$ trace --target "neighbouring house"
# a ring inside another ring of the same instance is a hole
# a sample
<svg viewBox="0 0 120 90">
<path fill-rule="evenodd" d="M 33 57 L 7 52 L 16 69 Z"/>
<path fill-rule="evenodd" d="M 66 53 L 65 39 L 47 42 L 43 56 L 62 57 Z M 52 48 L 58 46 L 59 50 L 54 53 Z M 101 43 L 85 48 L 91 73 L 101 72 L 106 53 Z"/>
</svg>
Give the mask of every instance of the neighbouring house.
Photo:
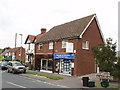
<svg viewBox="0 0 120 90">
<path fill-rule="evenodd" d="M 0 55 L 4 56 L 5 61 L 6 60 L 18 60 L 16 59 L 21 60 L 22 60 L 23 63 L 25 63 L 25 48 L 21 47 L 18 47 L 14 48 L 7 49 Z"/>
<path fill-rule="evenodd" d="M 36 68 L 40 68 L 40 70 L 50 71 L 54 73 L 54 72 L 71 75 L 75 75 L 75 76 L 88 74 L 96 72 L 96 65 L 93 54 L 91 48 L 99 44 L 104 43 L 103 35 L 102 34 L 99 24 L 96 14 L 95 14 L 85 17 L 69 22 L 56 26 L 51 29 L 43 36 L 35 42 L 35 66 Z"/>
<path fill-rule="evenodd" d="M 34 47 L 36 40 L 37 40 L 41 38 L 41 36 L 43 36 L 46 32 L 46 28 L 41 28 L 41 33 L 35 36 L 36 35 L 28 35 L 25 41 L 26 47 L 26 53 L 25 51 L 26 55 L 26 59 L 25 63 L 28 64 L 33 64 L 34 66 L 34 62 L 35 56 L 34 57 L 35 54 L 35 45 Z"/>
</svg>

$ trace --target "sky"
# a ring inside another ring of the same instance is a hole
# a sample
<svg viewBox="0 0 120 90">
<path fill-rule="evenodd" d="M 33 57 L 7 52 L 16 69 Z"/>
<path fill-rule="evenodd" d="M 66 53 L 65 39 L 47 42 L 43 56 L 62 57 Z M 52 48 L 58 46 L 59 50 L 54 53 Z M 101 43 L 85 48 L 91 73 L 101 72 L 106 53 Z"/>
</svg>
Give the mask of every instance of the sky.
<svg viewBox="0 0 120 90">
<path fill-rule="evenodd" d="M 40 29 L 42 28 L 46 28 L 48 32 L 52 27 L 81 18 L 96 13 L 102 32 L 104 36 L 104 39 L 111 37 L 115 43 L 116 42 L 118 41 L 118 4 L 119 0 L 0 0 L 0 48 L 11 47 L 11 48 L 15 47 L 15 33 L 17 33 L 17 46 L 18 48 L 21 44 L 21 36 L 18 34 L 22 34 L 23 35 L 22 42 L 22 46 L 25 47 L 24 43 L 26 38 L 28 34 L 32 35 L 36 35 L 40 33 Z"/>
</svg>

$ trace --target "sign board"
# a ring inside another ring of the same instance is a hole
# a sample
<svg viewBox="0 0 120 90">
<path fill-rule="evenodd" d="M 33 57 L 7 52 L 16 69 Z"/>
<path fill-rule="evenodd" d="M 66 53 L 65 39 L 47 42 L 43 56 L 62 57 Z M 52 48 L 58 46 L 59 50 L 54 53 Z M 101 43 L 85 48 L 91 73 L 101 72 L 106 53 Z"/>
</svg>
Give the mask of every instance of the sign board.
<svg viewBox="0 0 120 90">
<path fill-rule="evenodd" d="M 74 59 L 74 54 L 64 54 L 60 53 L 58 54 L 54 54 L 54 59 Z"/>
<path fill-rule="evenodd" d="M 4 56 L 4 60 L 12 60 L 12 56 Z"/>
<path fill-rule="evenodd" d="M 66 43 L 66 53 L 73 53 L 73 43 Z"/>
</svg>

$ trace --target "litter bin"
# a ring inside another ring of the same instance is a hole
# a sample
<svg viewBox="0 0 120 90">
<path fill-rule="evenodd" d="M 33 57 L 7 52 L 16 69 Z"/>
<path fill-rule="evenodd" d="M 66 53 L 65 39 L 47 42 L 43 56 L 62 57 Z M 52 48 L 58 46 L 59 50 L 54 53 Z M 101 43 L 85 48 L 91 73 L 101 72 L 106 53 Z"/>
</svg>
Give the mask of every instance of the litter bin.
<svg viewBox="0 0 120 90">
<path fill-rule="evenodd" d="M 82 77 L 83 82 L 83 86 L 88 86 L 89 78 L 90 77 Z"/>
<path fill-rule="evenodd" d="M 101 84 L 101 86 L 106 88 L 109 87 L 109 82 L 107 81 L 102 81 Z"/>
<path fill-rule="evenodd" d="M 88 83 L 88 87 L 95 87 L 95 82 L 93 81 L 89 81 Z"/>
</svg>

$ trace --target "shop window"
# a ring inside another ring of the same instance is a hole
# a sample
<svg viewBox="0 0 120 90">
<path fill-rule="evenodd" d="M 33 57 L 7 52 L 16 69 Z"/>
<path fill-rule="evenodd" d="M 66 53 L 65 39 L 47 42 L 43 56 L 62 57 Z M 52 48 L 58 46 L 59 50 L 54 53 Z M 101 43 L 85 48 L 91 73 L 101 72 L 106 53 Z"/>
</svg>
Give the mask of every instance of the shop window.
<svg viewBox="0 0 120 90">
<path fill-rule="evenodd" d="M 63 40 L 62 43 L 62 48 L 66 48 L 66 45 L 68 41 L 67 40 Z"/>
<path fill-rule="evenodd" d="M 82 49 L 89 49 L 89 42 L 87 41 L 83 41 L 82 44 Z"/>
<path fill-rule="evenodd" d="M 38 50 L 42 50 L 43 46 L 41 43 L 38 45 Z"/>
<path fill-rule="evenodd" d="M 50 42 L 49 45 L 49 49 L 53 49 L 53 42 Z"/>
</svg>

